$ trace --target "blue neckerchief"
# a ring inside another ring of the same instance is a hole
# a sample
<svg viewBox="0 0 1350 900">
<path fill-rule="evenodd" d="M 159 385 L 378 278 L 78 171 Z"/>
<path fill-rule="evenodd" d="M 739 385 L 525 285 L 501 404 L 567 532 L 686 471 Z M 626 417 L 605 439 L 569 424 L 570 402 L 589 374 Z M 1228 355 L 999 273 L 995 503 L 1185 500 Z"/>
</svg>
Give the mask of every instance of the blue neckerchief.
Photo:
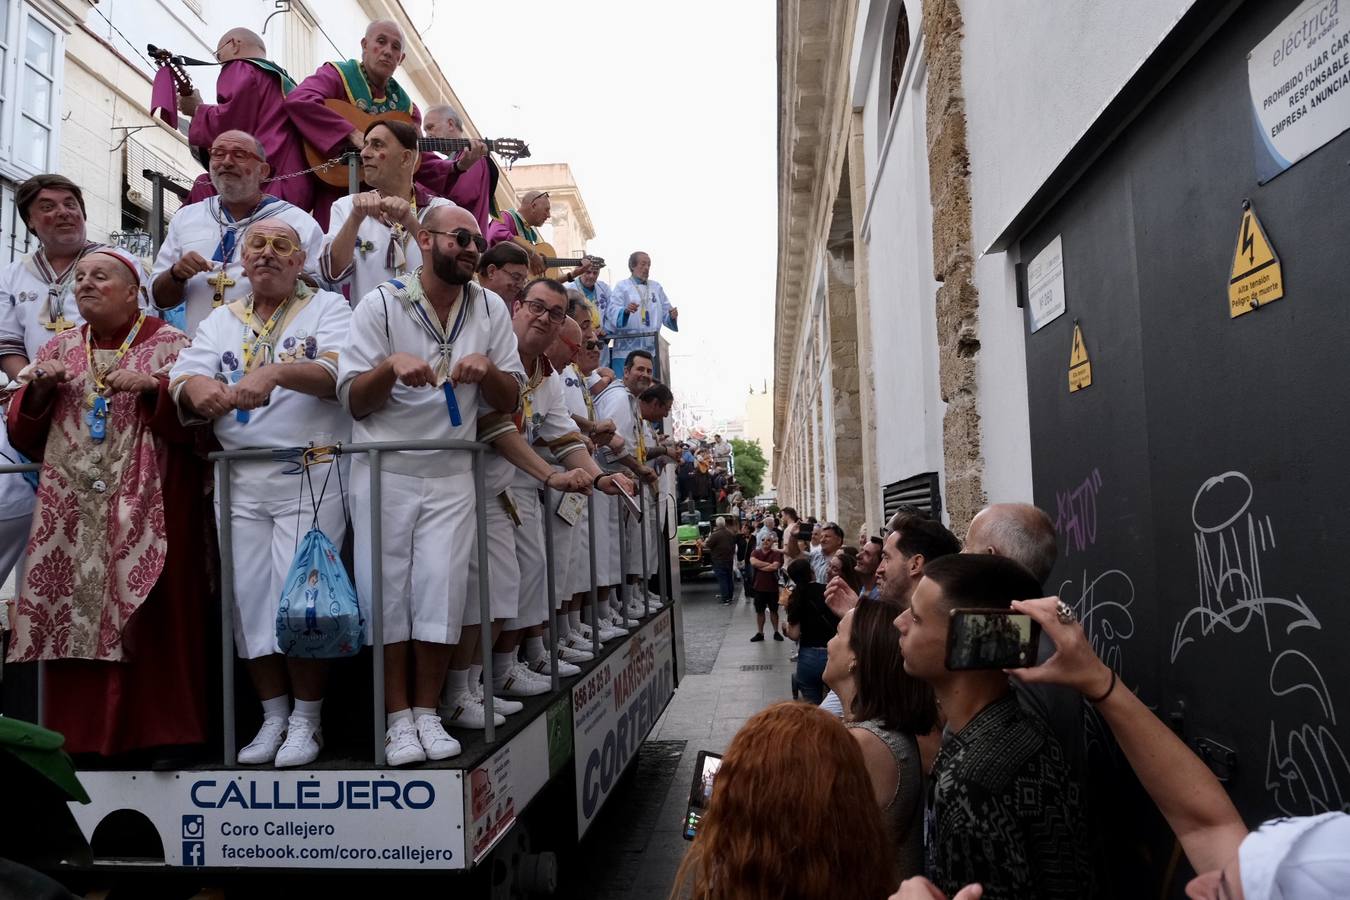
<svg viewBox="0 0 1350 900">
<path fill-rule="evenodd" d="M 222 239 L 212 256 L 212 261 L 226 263 L 233 258 L 237 238 L 238 224 L 222 200 L 219 205 L 219 209 L 229 224 L 222 233 Z M 247 218 L 250 223 L 258 213 L 271 203 L 278 202 L 280 198 L 268 194 L 264 194 L 258 205 Z"/>
</svg>

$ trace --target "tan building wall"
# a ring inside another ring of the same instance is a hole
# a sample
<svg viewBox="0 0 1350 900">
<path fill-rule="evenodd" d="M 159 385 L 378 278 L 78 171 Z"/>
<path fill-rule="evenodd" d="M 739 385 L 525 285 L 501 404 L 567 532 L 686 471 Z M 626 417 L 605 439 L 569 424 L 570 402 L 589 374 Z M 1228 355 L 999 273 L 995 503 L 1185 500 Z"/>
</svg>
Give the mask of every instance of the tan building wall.
<svg viewBox="0 0 1350 900">
<path fill-rule="evenodd" d="M 586 254 L 588 242 L 594 238 L 595 230 L 570 168 L 566 163 L 532 165 L 516 165 L 511 169 L 512 185 L 519 196 L 533 189 L 550 193 L 551 217 L 542 230 L 547 241 L 553 245 L 560 257 L 569 258 Z M 616 261 L 606 259 L 612 269 Z"/>
</svg>

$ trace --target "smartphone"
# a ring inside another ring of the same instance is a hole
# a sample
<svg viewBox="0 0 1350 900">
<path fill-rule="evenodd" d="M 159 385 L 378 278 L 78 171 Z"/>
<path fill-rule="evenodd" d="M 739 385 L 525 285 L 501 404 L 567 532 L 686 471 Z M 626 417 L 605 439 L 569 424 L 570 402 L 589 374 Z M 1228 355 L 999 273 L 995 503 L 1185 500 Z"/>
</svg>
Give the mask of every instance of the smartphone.
<svg viewBox="0 0 1350 900">
<path fill-rule="evenodd" d="M 1035 666 L 1041 626 L 1028 615 L 1005 609 L 957 609 L 952 612 L 947 646 L 946 665 L 949 670 L 997 669 Z"/>
<path fill-rule="evenodd" d="M 698 826 L 708 807 L 712 794 L 714 780 L 722 759 L 722 755 L 701 750 L 697 758 L 691 788 L 688 809 L 686 814 L 683 834 L 686 840 L 693 840 L 697 832 Z"/>
</svg>

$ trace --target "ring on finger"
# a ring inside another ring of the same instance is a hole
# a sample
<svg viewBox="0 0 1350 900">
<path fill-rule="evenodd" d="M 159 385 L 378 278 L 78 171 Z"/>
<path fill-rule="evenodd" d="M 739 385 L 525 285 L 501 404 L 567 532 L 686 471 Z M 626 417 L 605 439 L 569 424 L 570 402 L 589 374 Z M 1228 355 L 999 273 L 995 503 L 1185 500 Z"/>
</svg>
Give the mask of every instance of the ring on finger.
<svg viewBox="0 0 1350 900">
<path fill-rule="evenodd" d="M 1059 622 L 1066 625 L 1075 623 L 1078 619 L 1077 615 L 1074 609 L 1063 600 L 1058 600 L 1056 606 L 1056 616 Z"/>
</svg>

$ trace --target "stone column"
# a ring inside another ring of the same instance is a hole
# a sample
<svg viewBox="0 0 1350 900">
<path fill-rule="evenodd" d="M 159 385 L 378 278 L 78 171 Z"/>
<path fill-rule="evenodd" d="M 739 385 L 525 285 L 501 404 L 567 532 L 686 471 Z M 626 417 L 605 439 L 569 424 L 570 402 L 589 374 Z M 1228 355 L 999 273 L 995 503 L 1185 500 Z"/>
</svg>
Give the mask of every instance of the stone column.
<svg viewBox="0 0 1350 900">
<path fill-rule="evenodd" d="M 837 506 L 834 517 L 847 534 L 854 534 L 867 516 L 863 480 L 862 420 L 860 393 L 861 377 L 858 351 L 857 302 L 855 293 L 852 220 L 849 214 L 847 233 L 831 239 L 827 246 L 827 313 L 829 317 L 829 358 L 831 395 L 824 400 L 830 403 L 833 434 L 825 435 L 825 439 L 833 442 L 834 470 L 829 476 L 835 487 Z M 848 205 L 848 185 L 841 185 L 840 199 Z"/>
<path fill-rule="evenodd" d="M 978 295 L 973 278 L 974 272 L 969 161 L 962 79 L 962 18 L 958 0 L 923 0 L 923 22 L 928 70 L 926 126 L 932 212 L 934 277 L 940 284 L 936 300 L 937 338 L 941 398 L 948 404 L 942 423 L 947 507 L 953 532 L 963 536 L 971 519 L 985 502 L 980 420 L 977 408 L 976 357 L 980 348 L 978 325 Z"/>
<path fill-rule="evenodd" d="M 859 374 L 858 417 L 861 465 L 854 476 L 841 466 L 846 478 L 855 477 L 860 480 L 861 506 L 857 523 L 846 527 L 866 527 L 871 534 L 878 534 L 883 524 L 880 520 L 883 505 L 879 471 L 877 466 L 876 427 L 876 400 L 874 384 L 870 374 L 874 371 L 869 284 L 868 245 L 862 238 L 860 225 L 867 201 L 867 185 L 865 175 L 865 132 L 862 111 L 857 111 L 851 116 L 850 137 L 845 170 L 853 217 L 853 260 L 857 365 Z"/>
</svg>

